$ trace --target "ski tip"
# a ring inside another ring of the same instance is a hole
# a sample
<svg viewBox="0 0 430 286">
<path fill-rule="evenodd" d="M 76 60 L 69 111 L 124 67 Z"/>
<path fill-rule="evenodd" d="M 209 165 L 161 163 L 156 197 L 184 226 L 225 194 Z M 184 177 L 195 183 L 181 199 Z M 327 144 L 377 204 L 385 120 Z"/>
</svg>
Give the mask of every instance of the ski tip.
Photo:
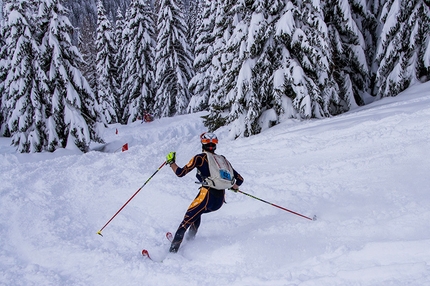
<svg viewBox="0 0 430 286">
<path fill-rule="evenodd" d="M 142 250 L 142 255 L 150 260 L 150 261 L 157 262 L 157 263 L 160 262 L 160 263 L 164 261 L 155 260 L 150 256 L 148 251 L 145 249 Z"/>
<path fill-rule="evenodd" d="M 173 241 L 173 236 L 171 232 L 167 232 L 166 234 L 166 238 L 171 242 Z"/>
<path fill-rule="evenodd" d="M 312 219 L 314 221 L 318 220 L 317 219 L 317 216 L 315 214 Z"/>
<path fill-rule="evenodd" d="M 143 249 L 141 253 L 142 253 L 143 256 L 150 258 L 148 251 L 145 249 Z"/>
</svg>

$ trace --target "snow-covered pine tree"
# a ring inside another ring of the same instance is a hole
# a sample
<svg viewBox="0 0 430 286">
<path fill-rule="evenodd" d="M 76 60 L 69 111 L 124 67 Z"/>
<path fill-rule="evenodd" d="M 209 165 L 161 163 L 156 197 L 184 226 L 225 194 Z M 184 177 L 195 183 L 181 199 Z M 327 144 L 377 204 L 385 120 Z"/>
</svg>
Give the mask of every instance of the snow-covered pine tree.
<svg viewBox="0 0 430 286">
<path fill-rule="evenodd" d="M 8 125 L 7 128 L 12 138 L 12 145 L 16 146 L 19 152 L 40 152 L 46 144 L 45 127 L 46 119 L 44 91 L 46 88 L 45 84 L 46 80 L 40 66 L 39 55 L 39 45 L 36 37 L 37 33 L 35 24 L 36 20 L 34 16 L 37 8 L 37 2 L 32 2 L 21 0 L 17 0 L 5 3 L 5 13 L 6 19 L 4 27 L 7 31 L 5 35 L 5 46 L 6 58 L 3 63 L 8 70 L 6 71 L 7 75 L 1 88 L 4 92 L 2 101 L 4 110 L 5 120 Z"/>
<path fill-rule="evenodd" d="M 310 118 L 314 117 L 319 118 L 330 115 L 329 107 L 332 102 L 337 103 L 339 93 L 337 85 L 333 78 L 331 64 L 331 53 L 330 44 L 327 27 L 324 21 L 322 8 L 319 1 L 314 1 L 304 0 L 297 7 L 293 2 L 289 1 L 276 24 L 276 36 L 278 43 L 284 46 L 279 59 L 282 63 L 283 68 L 275 73 L 277 78 L 275 88 L 279 91 L 280 90 L 292 100 L 292 106 L 298 113 L 301 118 Z M 279 80 L 280 73 L 283 73 L 284 81 Z"/>
<path fill-rule="evenodd" d="M 262 105 L 263 97 L 268 96 L 259 92 L 265 93 L 267 85 L 259 86 L 259 84 L 270 82 L 269 77 L 263 79 L 262 76 L 269 76 L 263 61 L 258 62 L 260 58 L 264 58 L 263 53 L 265 52 L 266 42 L 270 35 L 271 30 L 268 26 L 268 17 L 266 1 L 258 0 L 245 2 L 237 1 L 233 9 L 235 15 L 233 16 L 235 28 L 227 44 L 227 51 L 235 51 L 230 54 L 230 69 L 225 74 L 224 82 L 233 87 L 227 93 L 226 100 L 231 103 L 230 111 L 227 117 L 227 123 L 233 122 L 232 132 L 234 137 L 243 136 L 248 136 L 259 133 L 262 130 L 258 120 L 265 107 Z"/>
<path fill-rule="evenodd" d="M 98 125 L 103 120 L 98 103 L 87 81 L 82 75 L 78 67 L 82 59 L 81 55 L 76 47 L 71 44 L 70 34 L 73 28 L 70 23 L 66 15 L 66 10 L 61 4 L 59 0 L 41 0 L 40 14 L 41 22 L 41 33 L 42 39 L 41 46 L 41 50 L 50 90 L 49 91 L 50 115 L 47 126 L 48 130 L 48 151 L 54 151 L 59 148 L 72 148 L 74 145 L 82 151 L 87 151 L 91 140 L 101 142 Z"/>
<path fill-rule="evenodd" d="M 213 49 L 214 37 L 213 33 L 215 24 L 216 6 L 217 1 L 208 0 L 204 0 L 202 4 L 201 24 L 198 26 L 197 33 L 198 36 L 195 45 L 194 57 L 195 56 L 193 65 L 195 72 L 195 76 L 190 80 L 189 87 L 193 95 L 188 106 L 188 112 L 198 112 L 207 109 L 210 95 L 210 85 L 212 81 L 212 67 Z"/>
<path fill-rule="evenodd" d="M 60 0 L 61 4 L 67 9 L 68 13 L 68 18 L 72 26 L 78 28 L 84 28 L 89 30 L 95 33 L 96 28 L 97 24 L 97 0 Z M 78 38 L 79 34 L 72 32 L 70 36 L 72 40 L 72 44 L 77 45 L 78 43 Z"/>
<path fill-rule="evenodd" d="M 79 67 L 82 71 L 83 76 L 87 79 L 88 83 L 92 90 L 97 90 L 97 66 L 96 62 L 97 52 L 96 42 L 97 34 L 94 28 L 91 23 L 91 19 L 88 17 L 83 20 L 83 25 L 78 31 L 78 48 L 81 52 L 84 61 Z"/>
<path fill-rule="evenodd" d="M 376 52 L 376 60 L 378 67 L 376 74 L 376 81 L 374 93 L 378 98 L 394 96 L 413 84 L 420 81 L 421 76 L 427 76 L 424 60 L 425 50 L 430 31 L 429 28 L 428 10 L 429 8 L 426 3 L 422 0 L 400 1 L 402 0 L 389 0 L 383 6 L 380 14 L 381 30 Z"/>
<path fill-rule="evenodd" d="M 260 121 L 261 128 L 264 129 L 272 126 L 286 119 L 297 117 L 297 111 L 293 108 L 291 99 L 287 96 L 285 82 L 285 69 L 290 65 L 285 60 L 285 54 L 289 54 L 284 44 L 282 44 L 278 37 L 276 28 L 281 16 L 284 15 L 284 10 L 287 3 L 282 0 L 269 0 L 267 4 L 267 12 L 269 16 L 268 21 L 268 32 L 266 43 L 264 47 L 264 52 L 257 62 L 256 68 L 261 69 L 265 75 L 260 78 L 258 84 L 260 90 L 259 93 L 265 95 L 261 98 L 266 110 L 262 114 Z M 295 22 L 292 17 L 290 21 Z"/>
<path fill-rule="evenodd" d="M 248 47 L 248 30 L 252 13 L 251 9 L 252 1 L 247 2 L 239 0 L 234 2 L 227 14 L 232 20 L 232 25 L 233 29 L 230 36 L 226 42 L 222 59 L 224 71 L 221 82 L 223 86 L 219 91 L 223 92 L 217 96 L 224 97 L 223 100 L 228 108 L 225 120 L 227 124 L 236 121 L 232 131 L 236 137 L 244 134 L 245 116 L 245 111 L 244 106 L 246 103 L 245 98 L 254 96 L 252 88 L 252 69 L 255 64 L 255 60 L 250 58 Z"/>
<path fill-rule="evenodd" d="M 97 4 L 98 15 L 97 26 L 97 39 L 96 43 L 97 51 L 97 75 L 96 94 L 107 123 L 114 123 L 118 122 L 117 109 L 118 111 L 117 102 L 117 86 L 115 74 L 116 70 L 115 63 L 116 65 L 115 58 L 117 52 L 117 48 L 115 42 L 110 21 L 107 19 L 102 1 L 99 0 Z"/>
<path fill-rule="evenodd" d="M 226 94 L 231 87 L 227 87 L 223 81 L 225 71 L 228 69 L 227 62 L 227 55 L 226 44 L 232 34 L 233 28 L 233 18 L 231 14 L 234 3 L 233 1 L 223 0 L 216 0 L 215 15 L 215 23 L 212 37 L 214 38 L 211 71 L 211 76 L 210 93 L 208 103 L 209 109 L 209 113 L 205 118 L 204 123 L 208 130 L 213 131 L 226 124 L 226 116 L 232 104 L 226 101 Z"/>
<path fill-rule="evenodd" d="M 115 67 L 117 68 L 115 77 L 117 84 L 117 88 L 116 92 L 118 96 L 117 99 L 117 111 L 118 119 L 120 123 L 124 123 L 123 119 L 124 115 L 124 108 L 126 104 L 122 102 L 123 96 L 123 87 L 126 76 L 124 75 L 125 69 L 126 50 L 125 48 L 128 41 L 128 30 L 126 27 L 124 17 L 120 9 L 118 9 L 117 14 L 115 26 L 115 41 L 117 48 L 117 52 L 115 56 Z"/>
<path fill-rule="evenodd" d="M 333 52 L 333 75 L 340 88 L 340 105 L 332 106 L 331 114 L 341 113 L 355 108 L 359 105 L 363 105 L 369 101 L 370 87 L 370 69 L 369 64 L 371 60 L 367 52 L 371 43 L 366 38 L 369 33 L 364 29 L 372 16 L 368 12 L 365 0 L 358 1 L 354 0 L 329 0 L 324 6 L 325 17 L 328 27 L 331 44 Z"/>
<path fill-rule="evenodd" d="M 284 117 L 288 118 L 296 114 L 286 102 L 286 95 L 281 91 L 285 85 L 284 77 L 284 73 L 280 72 L 288 66 L 288 62 L 283 62 L 283 46 L 276 37 L 276 33 L 275 24 L 279 22 L 280 17 L 285 7 L 284 1 L 273 0 L 269 1 L 264 1 L 256 0 L 252 2 L 248 2 L 248 9 L 251 15 L 249 20 L 245 42 L 240 46 L 240 50 L 244 51 L 246 58 L 241 65 L 236 86 L 232 92 L 238 91 L 236 97 L 233 102 L 227 122 L 236 121 L 233 125 L 234 136 L 249 136 L 255 134 L 280 122 Z M 281 74 L 281 80 L 279 80 L 279 74 Z M 242 113 L 236 112 L 242 109 Z M 234 39 L 234 32 L 231 38 Z"/>
<path fill-rule="evenodd" d="M 287 113 L 284 111 L 282 97 L 275 91 L 274 75 L 276 70 L 280 68 L 281 64 L 278 57 L 281 50 L 279 48 L 275 40 L 275 31 L 274 27 L 275 19 L 278 19 L 281 12 L 285 5 L 284 1 L 280 0 L 272 0 L 268 1 L 258 1 L 254 2 L 254 12 L 251 21 L 250 31 L 254 31 L 252 44 L 250 48 L 251 56 L 255 57 L 258 55 L 253 72 L 255 78 L 253 86 L 255 94 L 257 94 L 259 100 L 253 102 L 254 106 L 250 105 L 247 112 L 254 111 L 254 114 L 250 131 L 253 131 L 249 134 L 255 134 L 280 122 Z M 247 117 L 251 118 L 251 114 Z"/>
<path fill-rule="evenodd" d="M 198 35 L 198 30 L 201 24 L 202 8 L 201 9 L 202 4 L 200 2 L 205 0 L 193 0 L 191 1 L 184 1 L 184 3 L 188 2 L 183 8 L 184 14 L 187 30 L 187 38 L 189 42 L 190 51 L 193 53 L 195 49 L 195 43 L 197 39 Z"/>
<path fill-rule="evenodd" d="M 191 96 L 188 86 L 190 80 L 194 76 L 192 66 L 193 59 L 186 33 L 187 29 L 183 14 L 181 10 L 182 2 L 177 0 L 161 0 L 158 9 L 157 27 L 158 31 L 156 50 L 156 93 L 154 109 L 157 116 L 162 117 L 172 116 L 186 113 Z"/>
<path fill-rule="evenodd" d="M 145 110 L 152 109 L 154 96 L 154 84 L 155 80 L 154 71 L 154 51 L 155 43 L 153 14 L 149 5 L 145 0 L 132 0 L 127 17 L 127 40 L 123 39 L 124 49 L 126 54 L 123 77 L 124 78 L 122 103 L 124 107 L 123 121 L 128 123 L 136 121 L 139 117 L 143 116 Z"/>
</svg>

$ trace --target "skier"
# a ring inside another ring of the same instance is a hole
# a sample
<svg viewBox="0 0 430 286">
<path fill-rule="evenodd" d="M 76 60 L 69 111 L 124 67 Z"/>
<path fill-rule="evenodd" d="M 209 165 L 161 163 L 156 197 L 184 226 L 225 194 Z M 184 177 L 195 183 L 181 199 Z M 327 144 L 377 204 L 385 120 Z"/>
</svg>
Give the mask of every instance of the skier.
<svg viewBox="0 0 430 286">
<path fill-rule="evenodd" d="M 175 163 L 176 156 L 176 152 L 170 152 L 166 157 L 166 161 L 178 177 L 184 176 L 195 168 L 197 168 L 197 172 L 196 177 L 202 185 L 199 189 L 199 193 L 186 211 L 184 218 L 176 232 L 169 251 L 175 253 L 177 252 L 184 237 L 185 232 L 189 228 L 187 235 L 188 240 L 194 238 L 200 225 L 202 214 L 218 210 L 222 205 L 224 201 L 225 189 L 237 190 L 244 180 L 241 175 L 234 170 L 231 165 L 224 156 L 215 154 L 218 139 L 214 133 L 203 133 L 200 137 L 202 145 L 202 153 L 196 155 L 190 160 L 188 164 L 181 168 Z"/>
</svg>

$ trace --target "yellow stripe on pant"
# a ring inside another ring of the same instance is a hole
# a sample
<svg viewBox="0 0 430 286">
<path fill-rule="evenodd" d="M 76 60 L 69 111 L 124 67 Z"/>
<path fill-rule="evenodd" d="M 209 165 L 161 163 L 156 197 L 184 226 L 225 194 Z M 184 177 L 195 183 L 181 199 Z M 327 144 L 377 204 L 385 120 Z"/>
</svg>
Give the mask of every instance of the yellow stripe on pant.
<svg viewBox="0 0 430 286">
<path fill-rule="evenodd" d="M 190 205 L 187 211 L 189 211 L 191 210 L 202 203 L 206 196 L 209 190 L 203 187 L 202 187 L 198 195 Z"/>
</svg>

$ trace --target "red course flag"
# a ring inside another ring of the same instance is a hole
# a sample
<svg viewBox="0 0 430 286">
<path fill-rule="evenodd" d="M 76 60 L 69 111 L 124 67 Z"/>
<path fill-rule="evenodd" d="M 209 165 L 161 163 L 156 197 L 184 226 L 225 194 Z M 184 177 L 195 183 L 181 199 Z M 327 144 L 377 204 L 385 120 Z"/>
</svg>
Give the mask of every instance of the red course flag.
<svg viewBox="0 0 430 286">
<path fill-rule="evenodd" d="M 115 134 L 118 134 L 118 130 L 117 128 Z"/>
<path fill-rule="evenodd" d="M 122 148 L 122 152 L 129 150 L 128 149 L 128 143 L 127 143 L 123 145 Z"/>
</svg>

